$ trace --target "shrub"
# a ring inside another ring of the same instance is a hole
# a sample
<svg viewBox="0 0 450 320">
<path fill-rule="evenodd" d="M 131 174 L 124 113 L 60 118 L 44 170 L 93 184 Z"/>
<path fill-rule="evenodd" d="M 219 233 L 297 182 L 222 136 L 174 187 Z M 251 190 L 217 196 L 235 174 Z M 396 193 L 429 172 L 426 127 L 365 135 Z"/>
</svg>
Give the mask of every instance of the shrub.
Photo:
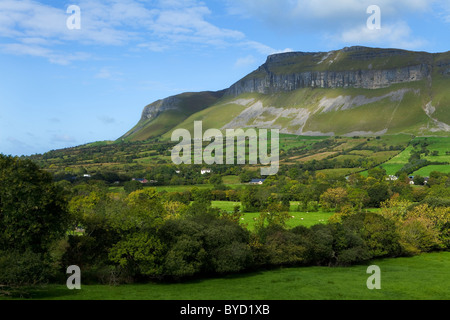
<svg viewBox="0 0 450 320">
<path fill-rule="evenodd" d="M 50 269 L 42 254 L 33 252 L 29 249 L 24 252 L 14 251 L 0 251 L 0 293 L 6 294 L 17 289 L 17 288 L 25 286 L 31 286 L 44 283 L 50 278 Z"/>
<path fill-rule="evenodd" d="M 412 255 L 430 251 L 439 247 L 440 242 L 439 237 L 437 230 L 433 228 L 433 224 L 432 221 L 424 217 L 411 217 L 404 222 L 401 228 L 400 232 L 401 236 L 401 240 L 400 240 L 406 254 Z"/>
</svg>

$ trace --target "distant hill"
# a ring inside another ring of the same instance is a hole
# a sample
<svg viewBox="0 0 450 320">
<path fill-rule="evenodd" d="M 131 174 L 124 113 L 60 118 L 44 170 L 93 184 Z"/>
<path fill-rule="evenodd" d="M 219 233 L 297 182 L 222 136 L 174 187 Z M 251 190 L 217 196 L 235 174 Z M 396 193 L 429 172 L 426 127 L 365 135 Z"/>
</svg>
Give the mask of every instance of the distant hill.
<svg viewBox="0 0 450 320">
<path fill-rule="evenodd" d="M 193 129 L 193 121 L 203 120 L 203 130 L 210 128 L 279 128 L 280 132 L 301 135 L 377 135 L 399 133 L 409 133 L 417 135 L 448 135 L 450 129 L 450 52 L 440 53 L 412 52 L 404 50 L 371 48 L 358 46 L 327 52 L 294 52 L 271 55 L 263 65 L 225 90 L 213 92 L 185 93 L 154 102 L 145 108 L 138 124 L 119 139 L 137 141 L 157 137 L 170 140 L 171 132 L 177 128 Z"/>
</svg>

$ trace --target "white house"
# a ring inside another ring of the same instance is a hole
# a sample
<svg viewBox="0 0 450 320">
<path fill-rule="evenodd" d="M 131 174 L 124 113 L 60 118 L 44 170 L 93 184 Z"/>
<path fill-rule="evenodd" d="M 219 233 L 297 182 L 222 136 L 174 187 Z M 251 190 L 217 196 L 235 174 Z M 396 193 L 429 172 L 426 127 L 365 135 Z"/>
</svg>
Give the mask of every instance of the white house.
<svg viewBox="0 0 450 320">
<path fill-rule="evenodd" d="M 262 185 L 264 183 L 265 179 L 252 179 L 250 182 L 250 184 L 255 184 Z"/>
<path fill-rule="evenodd" d="M 390 175 L 385 179 L 389 181 L 394 181 L 398 180 L 398 177 L 393 175 Z"/>
<path fill-rule="evenodd" d="M 211 170 L 209 169 L 202 169 L 201 172 L 202 175 L 207 173 L 211 173 Z"/>
</svg>

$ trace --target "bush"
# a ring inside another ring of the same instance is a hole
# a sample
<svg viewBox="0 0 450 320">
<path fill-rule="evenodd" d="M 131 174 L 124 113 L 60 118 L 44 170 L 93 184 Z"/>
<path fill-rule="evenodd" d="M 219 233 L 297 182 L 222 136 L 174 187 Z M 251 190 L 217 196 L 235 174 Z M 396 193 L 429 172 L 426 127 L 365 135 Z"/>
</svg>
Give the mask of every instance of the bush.
<svg viewBox="0 0 450 320">
<path fill-rule="evenodd" d="M 301 236 L 289 230 L 284 229 L 279 226 L 268 227 L 265 237 L 265 253 L 268 265 L 299 265 L 305 263 L 305 257 L 306 247 L 305 247 Z"/>
<path fill-rule="evenodd" d="M 303 243 L 306 248 L 305 255 L 305 263 L 311 265 L 329 265 L 334 257 L 333 242 L 333 233 L 332 229 L 330 225 L 319 224 L 307 229 L 299 228 L 294 228 L 293 232 L 297 233 L 302 235 Z"/>
<path fill-rule="evenodd" d="M 370 251 L 362 236 L 361 231 L 363 228 L 363 221 L 359 215 L 352 215 L 345 219 L 339 224 L 332 224 L 333 232 L 333 263 L 344 266 L 350 265 L 354 263 L 358 263 L 372 258 Z"/>
<path fill-rule="evenodd" d="M 249 232 L 241 227 L 239 224 L 228 219 L 222 219 L 215 215 L 210 213 L 198 213 L 197 215 L 187 217 L 183 219 L 167 220 L 161 228 L 159 234 L 160 239 L 167 247 L 167 253 L 164 259 L 163 266 L 163 275 L 167 277 L 178 278 L 195 275 L 201 273 L 222 273 L 237 272 L 248 268 L 252 263 L 252 253 L 248 245 L 249 241 Z"/>
<path fill-rule="evenodd" d="M 134 180 L 130 181 L 128 181 L 124 183 L 124 189 L 127 194 L 128 192 L 128 194 L 138 190 L 142 190 L 143 189 L 143 185 L 141 182 Z"/>
<path fill-rule="evenodd" d="M 440 243 L 439 236 L 437 230 L 433 228 L 433 223 L 428 219 L 423 217 L 413 218 L 413 217 L 406 220 L 403 224 L 400 232 L 401 234 L 401 243 L 403 247 L 406 254 L 413 255 L 418 254 L 422 252 L 426 252 L 439 248 Z"/>
<path fill-rule="evenodd" d="M 26 250 L 25 252 L 13 251 L 0 251 L 0 293 L 7 294 L 11 289 L 14 290 L 20 287 L 27 286 L 31 286 L 47 282 L 50 276 L 50 268 L 44 259 L 43 255 L 39 253 L 35 253 L 30 250 Z"/>
</svg>

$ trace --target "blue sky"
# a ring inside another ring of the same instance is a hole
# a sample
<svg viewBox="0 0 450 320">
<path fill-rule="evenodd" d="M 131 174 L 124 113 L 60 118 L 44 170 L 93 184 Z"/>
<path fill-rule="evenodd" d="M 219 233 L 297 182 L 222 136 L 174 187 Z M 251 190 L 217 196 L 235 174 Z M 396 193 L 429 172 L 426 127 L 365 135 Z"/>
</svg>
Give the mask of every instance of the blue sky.
<svg viewBox="0 0 450 320">
<path fill-rule="evenodd" d="M 137 123 L 144 107 L 151 102 L 168 96 L 190 91 L 220 90 L 228 87 L 263 63 L 269 54 L 288 51 L 329 51 L 353 45 L 397 48 L 433 52 L 450 51 L 450 0 L 444 0 L 314 0 L 214 0 L 208 1 L 186 0 L 150 1 L 132 0 L 101 0 L 97 1 L 75 0 L 62 1 L 0 0 L 0 154 L 29 155 L 101 140 L 115 140 Z M 377 5 L 381 11 L 381 30 L 368 30 L 366 21 L 371 16 L 366 11 L 369 5 Z M 66 11 L 71 4 L 80 7 L 80 29 L 68 29 L 66 21 L 72 15 Z"/>
</svg>

